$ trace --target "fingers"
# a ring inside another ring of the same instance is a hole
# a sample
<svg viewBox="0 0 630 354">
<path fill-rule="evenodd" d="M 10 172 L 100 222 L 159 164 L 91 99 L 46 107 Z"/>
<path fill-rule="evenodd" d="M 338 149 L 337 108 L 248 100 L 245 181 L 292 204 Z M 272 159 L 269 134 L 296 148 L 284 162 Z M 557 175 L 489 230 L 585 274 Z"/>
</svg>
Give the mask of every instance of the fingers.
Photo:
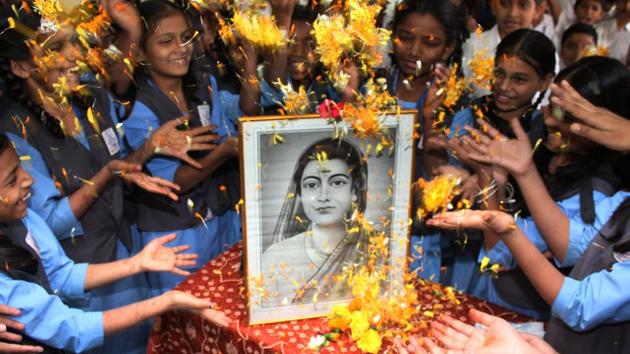
<svg viewBox="0 0 630 354">
<path fill-rule="evenodd" d="M 24 325 L 21 323 L 3 316 L 0 316 L 0 325 L 4 326 L 4 331 L 8 330 L 6 329 L 8 328 L 12 328 L 20 331 L 24 329 Z M 0 332 L 4 332 L 2 331 L 0 331 Z"/>
<path fill-rule="evenodd" d="M 448 349 L 465 349 L 465 344 L 468 339 L 468 337 L 452 328 L 441 323 L 437 321 L 432 323 L 432 335 Z"/>
<path fill-rule="evenodd" d="M 491 326 L 494 323 L 498 320 L 502 320 L 500 318 L 496 317 L 475 309 L 470 309 L 469 314 L 469 318 L 474 321 L 474 322 L 479 323 L 487 327 Z"/>
<path fill-rule="evenodd" d="M 22 340 L 22 336 L 18 334 L 9 332 L 0 332 L 0 339 L 3 339 L 8 341 L 17 342 L 21 342 Z"/>
<path fill-rule="evenodd" d="M 0 353 L 39 353 L 43 352 L 43 348 L 38 346 L 24 345 L 13 344 L 5 343 L 0 343 Z"/>
<path fill-rule="evenodd" d="M 221 327 L 226 327 L 230 325 L 233 321 L 223 312 L 211 309 L 204 309 L 201 314 L 202 318 L 211 322 Z"/>
<path fill-rule="evenodd" d="M 588 139 L 606 145 L 607 140 L 611 138 L 607 132 L 601 130 L 595 129 L 586 125 L 578 123 L 573 123 L 570 127 L 571 132 Z"/>
<path fill-rule="evenodd" d="M 170 271 L 170 272 L 176 275 L 183 276 L 185 277 L 190 275 L 191 273 L 187 271 L 185 271 L 176 267 Z"/>
<path fill-rule="evenodd" d="M 441 354 L 445 352 L 438 346 L 436 342 L 435 342 L 431 339 L 427 337 L 426 336 L 423 340 L 424 347 L 425 346 L 429 351 L 429 353 L 434 354 Z"/>
<path fill-rule="evenodd" d="M 477 119 L 477 123 L 481 126 L 483 132 L 487 135 L 492 139 L 497 140 L 501 140 L 508 139 L 500 133 L 500 132 L 487 122 L 485 120 L 481 119 Z"/>
<path fill-rule="evenodd" d="M 393 343 L 399 354 L 409 354 L 409 353 L 406 347 L 401 338 L 397 337 L 398 338 L 394 338 Z"/>
<path fill-rule="evenodd" d="M 486 134 L 478 130 L 471 126 L 465 126 L 464 129 L 467 130 L 472 138 L 476 143 L 481 144 L 487 145 L 491 143 L 492 139 Z"/>
<path fill-rule="evenodd" d="M 456 319 L 450 316 L 446 315 L 445 315 L 440 318 L 440 320 L 446 323 L 451 327 L 456 330 L 460 332 L 466 336 L 471 336 L 475 330 L 475 327 L 463 322 Z"/>
<path fill-rule="evenodd" d="M 208 125 L 206 126 L 196 127 L 189 130 L 186 133 L 195 139 L 204 138 L 207 134 L 211 133 L 216 129 L 216 125 Z"/>
<path fill-rule="evenodd" d="M 3 314 L 9 316 L 18 316 L 20 315 L 20 311 L 21 310 L 1 304 L 0 305 L 0 314 Z"/>
<path fill-rule="evenodd" d="M 178 246 L 170 248 L 174 253 L 179 253 L 184 251 L 190 249 L 190 245 L 180 245 L 182 246 Z"/>
<path fill-rule="evenodd" d="M 203 165 L 189 156 L 187 153 L 183 153 L 178 156 L 177 157 L 184 162 L 195 168 L 199 170 L 203 169 Z"/>
<path fill-rule="evenodd" d="M 412 353 L 419 353 L 423 354 L 427 353 L 418 341 L 416 337 L 412 337 L 409 339 L 409 343 L 407 347 L 411 354 Z"/>
<path fill-rule="evenodd" d="M 529 138 L 522 126 L 519 119 L 512 119 L 510 123 L 513 131 L 518 140 L 528 140 L 529 142 Z"/>
<path fill-rule="evenodd" d="M 180 186 L 174 183 L 162 178 L 158 177 L 149 177 L 149 181 L 150 181 L 155 184 L 175 191 L 180 191 Z"/>
<path fill-rule="evenodd" d="M 176 239 L 177 238 L 177 234 L 176 233 L 172 233 L 158 238 L 151 242 L 155 242 L 161 245 L 164 245 Z"/>
</svg>

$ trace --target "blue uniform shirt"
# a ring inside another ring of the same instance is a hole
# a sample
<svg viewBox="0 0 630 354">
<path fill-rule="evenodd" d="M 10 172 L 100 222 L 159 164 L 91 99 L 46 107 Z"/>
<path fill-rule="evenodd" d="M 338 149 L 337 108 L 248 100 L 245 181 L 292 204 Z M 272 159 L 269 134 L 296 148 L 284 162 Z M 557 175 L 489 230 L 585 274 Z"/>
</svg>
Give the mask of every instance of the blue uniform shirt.
<svg viewBox="0 0 630 354">
<path fill-rule="evenodd" d="M 556 203 L 563 212 L 569 219 L 569 242 L 567 254 L 564 260 L 553 259 L 559 267 L 567 267 L 575 265 L 598 231 L 610 218 L 617 208 L 625 199 L 630 194 L 626 192 L 619 192 L 610 197 L 608 197 L 602 193 L 596 191 L 592 194 L 595 205 L 595 220 L 593 224 L 589 224 L 583 221 L 580 215 L 580 207 L 579 194 Z M 482 249 L 478 258 L 479 262 L 485 257 L 489 258 L 491 264 L 498 264 L 507 270 L 515 267 L 516 263 L 510 251 L 503 241 L 499 241 L 491 250 Z M 527 218 L 517 218 L 516 223 L 532 243 L 542 252 L 546 252 L 549 248 L 531 216 Z"/>
<path fill-rule="evenodd" d="M 68 307 L 64 304 L 59 296 L 65 299 L 75 299 L 87 296 L 84 292 L 84 286 L 87 269 L 87 264 L 75 264 L 67 257 L 49 227 L 43 219 L 33 211 L 29 210 L 23 221 L 35 244 L 52 290 L 56 295 L 49 294 L 37 284 L 16 280 L 0 273 L 0 303 L 20 309 L 21 315 L 13 318 L 25 325 L 24 333 L 33 339 L 54 347 L 66 350 L 79 352 L 102 345 L 104 339 L 103 318 L 102 312 L 86 312 Z"/>
<path fill-rule="evenodd" d="M 622 322 L 630 320 L 630 292 L 628 288 L 630 281 L 630 261 L 613 264 L 611 271 L 603 270 L 592 274 L 580 281 L 566 276 L 562 287 L 552 306 L 552 312 L 571 328 L 578 331 L 585 331 L 604 323 Z"/>
<path fill-rule="evenodd" d="M 57 188 L 51 173 L 40 152 L 22 138 L 13 134 L 7 133 L 7 137 L 11 140 L 21 161 L 21 165 L 33 178 L 35 182 L 31 188 L 31 198 L 28 206 L 43 217 L 59 240 L 83 235 L 83 229 L 81 223 L 75 216 L 70 207 L 68 197 L 64 197 Z M 110 117 L 115 126 L 119 120 L 115 114 L 117 109 L 113 100 L 109 95 L 110 107 Z M 88 150 L 90 148 L 84 133 L 74 137 Z M 76 106 L 73 107 L 81 125 L 90 124 L 84 120 L 83 116 Z M 120 156 L 126 156 L 125 145 L 119 137 Z"/>
</svg>

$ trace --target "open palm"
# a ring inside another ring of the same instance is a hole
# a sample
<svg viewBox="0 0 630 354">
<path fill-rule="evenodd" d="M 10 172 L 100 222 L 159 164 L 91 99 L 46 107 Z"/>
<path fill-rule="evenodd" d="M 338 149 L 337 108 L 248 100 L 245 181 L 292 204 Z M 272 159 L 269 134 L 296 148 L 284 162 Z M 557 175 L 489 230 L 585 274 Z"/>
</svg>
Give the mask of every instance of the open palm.
<svg viewBox="0 0 630 354">
<path fill-rule="evenodd" d="M 168 272 L 178 275 L 186 276 L 190 273 L 179 268 L 182 267 L 196 265 L 197 254 L 183 254 L 182 252 L 187 250 L 191 247 L 187 245 L 172 247 L 167 247 L 165 244 L 172 241 L 176 238 L 176 234 L 171 234 L 153 240 L 136 256 L 136 260 L 143 271 Z"/>
<path fill-rule="evenodd" d="M 470 154 L 470 158 L 479 162 L 496 165 L 505 169 L 511 174 L 516 177 L 524 175 L 534 167 L 533 160 L 533 153 L 530 140 L 519 121 L 515 119 L 510 122 L 517 139 L 509 139 L 503 135 L 483 120 L 477 120 L 486 134 L 484 134 L 472 128 L 468 128 L 471 133 L 478 134 L 481 138 L 479 142 L 478 151 Z"/>
<path fill-rule="evenodd" d="M 516 227 L 514 219 L 511 215 L 501 211 L 489 210 L 462 210 L 433 215 L 433 218 L 427 221 L 428 225 L 439 228 L 456 230 L 461 229 L 477 229 L 483 231 L 491 231 L 501 235 L 513 231 Z"/>
</svg>

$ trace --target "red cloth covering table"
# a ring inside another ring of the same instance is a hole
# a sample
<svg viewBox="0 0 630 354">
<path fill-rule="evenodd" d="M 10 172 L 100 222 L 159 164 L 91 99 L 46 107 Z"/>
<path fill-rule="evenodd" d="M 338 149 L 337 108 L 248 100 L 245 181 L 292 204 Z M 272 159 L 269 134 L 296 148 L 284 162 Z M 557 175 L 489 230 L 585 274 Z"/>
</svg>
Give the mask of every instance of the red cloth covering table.
<svg viewBox="0 0 630 354">
<path fill-rule="evenodd" d="M 241 272 L 242 246 L 240 243 L 207 264 L 180 284 L 176 289 L 191 293 L 196 296 L 209 299 L 235 321 L 229 328 L 219 328 L 211 323 L 202 321 L 200 317 L 186 312 L 169 312 L 155 319 L 153 329 L 148 346 L 148 354 L 187 353 L 223 353 L 227 354 L 248 353 L 313 353 L 307 345 L 311 337 L 328 332 L 327 319 L 320 318 L 254 326 L 247 326 L 244 282 Z M 469 296 L 457 295 L 460 305 L 456 306 L 444 299 L 437 298 L 434 294 L 435 283 L 418 288 L 427 303 L 444 303 L 444 310 L 449 312 L 455 317 L 466 321 L 466 315 L 469 308 L 476 308 L 504 318 L 509 321 L 520 322 L 527 320 L 514 313 Z M 360 353 L 356 346 L 342 336 L 339 341 L 330 346 L 321 349 L 322 353 Z"/>
</svg>

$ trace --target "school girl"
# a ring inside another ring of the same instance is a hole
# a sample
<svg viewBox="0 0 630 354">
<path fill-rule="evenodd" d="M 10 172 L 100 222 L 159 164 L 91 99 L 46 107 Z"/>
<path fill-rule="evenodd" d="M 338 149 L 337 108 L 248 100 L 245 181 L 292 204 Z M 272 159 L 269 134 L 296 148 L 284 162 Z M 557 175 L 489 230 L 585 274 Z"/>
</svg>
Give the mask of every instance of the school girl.
<svg viewBox="0 0 630 354">
<path fill-rule="evenodd" d="M 461 46 L 467 35 L 463 14 L 460 8 L 449 2 L 427 0 L 429 1 L 404 1 L 397 6 L 392 25 L 393 41 L 392 67 L 385 73 L 390 93 L 396 98 L 401 109 L 418 109 L 422 136 L 417 154 L 415 177 L 429 179 L 433 175 L 435 167 L 446 162 L 444 151 L 439 149 L 432 149 L 430 130 L 438 116 L 435 111 L 442 104 L 445 95 L 439 95 L 440 85 L 448 79 L 450 72 L 446 64 L 461 63 Z M 411 269 L 416 270 L 421 277 L 451 285 L 452 284 L 463 290 L 467 288 L 467 276 L 459 279 L 458 263 L 465 262 L 454 250 L 454 246 L 450 244 L 451 239 L 442 239 L 439 231 L 428 228 L 415 217 L 411 240 Z M 464 125 L 449 114 L 442 125 L 454 132 Z M 449 275 L 441 275 L 442 263 L 448 264 Z M 458 107 L 449 107 L 450 111 L 457 111 Z"/>
<path fill-rule="evenodd" d="M 169 248 L 164 245 L 176 236 L 170 235 L 156 240 L 135 256 L 129 259 L 99 264 L 75 263 L 66 256 L 55 236 L 42 218 L 27 206 L 33 179 L 20 166 L 18 157 L 6 135 L 0 134 L 0 164 L 5 167 L 0 172 L 0 194 L 2 201 L 0 208 L 0 260 L 4 265 L 0 271 L 0 302 L 21 310 L 12 319 L 24 324 L 22 344 L 41 346 L 46 353 L 62 353 L 62 351 L 83 352 L 102 344 L 105 336 L 126 330 L 135 325 L 164 312 L 178 309 L 196 311 L 205 319 L 223 326 L 229 324 L 229 320 L 224 314 L 210 309 L 210 302 L 179 291 L 171 291 L 158 297 L 110 310 L 86 312 L 68 306 L 61 300 L 84 301 L 89 299 L 91 290 L 129 276 L 147 271 L 167 271 L 182 273 L 180 267 L 194 262 L 195 255 L 181 253 L 186 247 Z"/>
<path fill-rule="evenodd" d="M 541 251 L 550 253 L 553 262 L 557 267 L 568 268 L 574 266 L 593 237 L 628 194 L 619 191 L 623 178 L 616 161 L 617 155 L 605 148 L 574 135 L 569 131 L 570 119 L 557 110 L 553 113 L 547 111 L 544 121 L 548 133 L 541 148 L 547 157 L 534 163 L 532 142 L 518 120 L 511 121 L 516 138 L 509 139 L 487 124 L 481 123 L 488 135 L 472 129 L 474 135 L 478 137 L 480 144 L 469 137 L 465 137 L 466 143 L 475 148 L 474 158 L 494 166 L 496 171 L 502 169 L 513 177 L 520 190 L 530 217 L 518 217 L 516 223 Z M 485 245 L 479 257 L 487 257 L 491 263 L 499 264 L 504 269 L 496 276 L 483 276 L 479 281 L 474 294 L 533 317 L 544 319 L 547 311 L 544 299 L 532 295 L 531 286 L 522 273 L 516 269 L 514 259 L 504 242 L 491 233 L 485 232 Z M 623 116 L 627 114 L 623 95 L 627 94 L 628 73 L 624 66 L 611 58 L 591 57 L 581 60 L 561 72 L 556 80 L 567 80 L 588 100 Z M 496 155 L 498 150 L 488 150 L 493 138 L 499 139 L 495 144 L 503 155 L 499 159 Z M 505 184 L 506 176 L 494 173 L 498 186 Z M 498 207 L 487 205 L 491 209 Z"/>
<path fill-rule="evenodd" d="M 8 99 L 0 115 L 0 130 L 6 132 L 16 147 L 24 165 L 34 177 L 33 196 L 28 205 L 44 218 L 71 259 L 78 262 L 105 262 L 127 258 L 133 254 L 133 218 L 126 206 L 124 181 L 146 189 L 176 197 L 171 191 L 178 188 L 172 183 L 143 175 L 138 164 L 154 153 L 158 140 L 154 140 L 126 161 L 119 160 L 125 155 L 124 146 L 119 138 L 113 100 L 104 89 L 90 84 L 89 94 L 81 97 L 58 95 L 54 90 L 62 82 L 70 89 L 80 86 L 75 69 L 81 53 L 72 41 L 72 29 L 63 27 L 53 32 L 40 31 L 32 38 L 12 28 L 9 19 L 14 19 L 35 32 L 40 26 L 40 18 L 27 2 L 16 5 L 17 15 L 11 6 L 4 8 L 1 17 L 4 30 L 0 38 L 4 49 L 0 55 L 0 70 L 6 79 Z M 137 275 L 94 291 L 89 303 L 81 305 L 89 309 L 102 310 L 120 306 L 146 298 L 146 281 L 144 275 Z M 112 350 L 144 351 L 149 328 L 145 325 L 107 341 L 106 345 Z M 178 139 L 175 126 L 163 130 L 157 137 L 168 137 L 159 141 L 165 152 L 175 152 L 185 137 Z M 200 139 L 191 137 L 191 146 Z M 35 45 L 27 45 L 27 41 L 33 41 Z"/>
<path fill-rule="evenodd" d="M 184 115 L 190 115 L 191 126 L 214 123 L 218 130 L 227 116 L 238 114 L 235 110 L 228 113 L 217 97 L 216 81 L 210 76 L 211 83 L 197 83 L 191 68 L 191 59 L 193 55 L 193 33 L 189 20 L 178 6 L 163 0 L 150 0 L 140 4 L 138 8 L 145 24 L 140 44 L 140 59 L 144 68 L 143 77 L 139 78 L 138 94 L 129 118 L 124 123 L 126 140 L 133 149 L 140 149 L 156 129 Z M 144 194 L 140 197 L 138 225 L 145 243 L 174 231 L 178 236 L 177 242 L 191 245 L 192 250 L 200 255 L 199 264 L 204 264 L 241 239 L 240 218 L 234 207 L 238 202 L 240 190 L 233 174 L 226 176 L 223 169 L 226 162 L 238 155 L 238 137 L 226 135 L 214 137 L 215 146 L 208 152 L 196 157 L 200 168 L 182 164 L 180 160 L 167 157 L 152 157 L 145 166 L 151 175 L 160 177 L 177 184 L 180 188 L 177 201 L 154 195 Z M 173 287 L 184 278 L 175 275 L 151 274 L 149 278 L 150 292 L 160 293 Z M 206 97 L 197 97 L 204 92 Z M 200 90 L 200 85 L 207 89 Z"/>
</svg>

